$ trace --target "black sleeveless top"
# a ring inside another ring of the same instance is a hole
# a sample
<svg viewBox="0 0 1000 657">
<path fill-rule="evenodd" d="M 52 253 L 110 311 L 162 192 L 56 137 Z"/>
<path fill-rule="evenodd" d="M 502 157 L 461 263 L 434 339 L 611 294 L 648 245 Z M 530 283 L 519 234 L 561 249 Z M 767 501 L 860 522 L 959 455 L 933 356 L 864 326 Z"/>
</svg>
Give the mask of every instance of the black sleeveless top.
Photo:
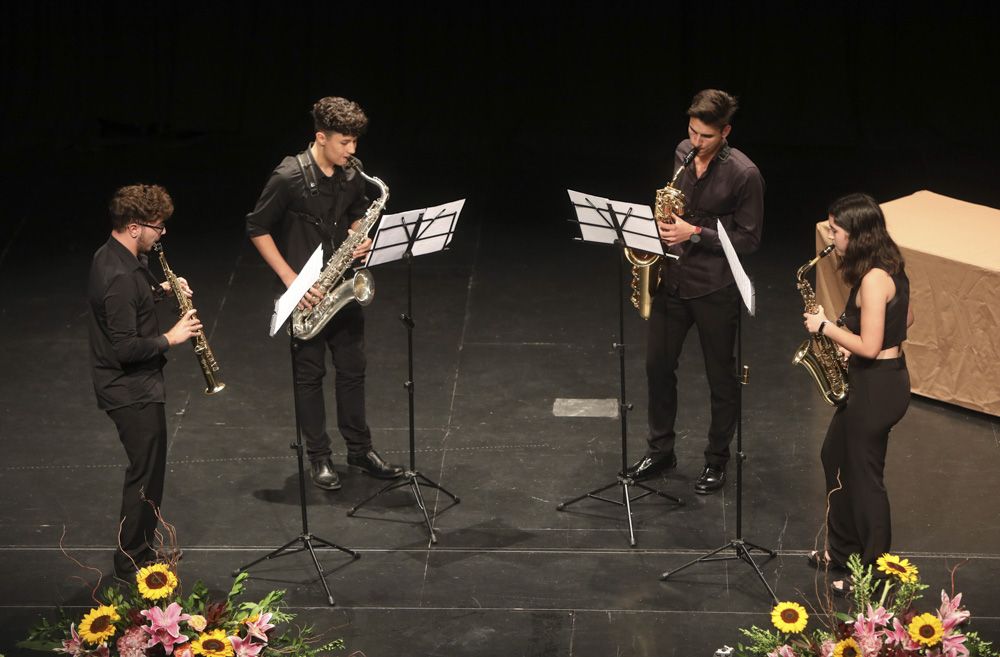
<svg viewBox="0 0 1000 657">
<path fill-rule="evenodd" d="M 894 297 L 887 304 L 886 308 L 884 334 L 881 350 L 898 346 L 907 338 L 907 319 L 909 304 L 909 280 L 902 268 L 898 273 L 890 275 L 895 285 L 896 291 Z M 860 335 L 861 325 L 861 310 L 857 305 L 856 298 L 860 286 L 860 282 L 851 289 L 845 309 L 838 322 L 854 333 Z"/>
</svg>

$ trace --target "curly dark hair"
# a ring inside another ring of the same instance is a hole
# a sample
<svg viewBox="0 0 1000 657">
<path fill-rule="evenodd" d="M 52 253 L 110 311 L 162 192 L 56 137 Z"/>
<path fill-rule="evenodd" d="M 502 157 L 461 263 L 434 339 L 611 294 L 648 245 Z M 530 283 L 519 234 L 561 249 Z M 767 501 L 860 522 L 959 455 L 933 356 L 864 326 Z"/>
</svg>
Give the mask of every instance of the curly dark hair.
<svg viewBox="0 0 1000 657">
<path fill-rule="evenodd" d="M 167 192 L 162 186 L 156 185 L 135 184 L 119 188 L 115 193 L 109 204 L 109 211 L 113 228 L 117 231 L 122 231 L 132 222 L 153 223 L 160 220 L 166 221 L 173 214 L 174 208 L 172 200 Z"/>
<path fill-rule="evenodd" d="M 886 226 L 884 215 L 878 203 L 868 194 L 854 193 L 839 198 L 830 205 L 828 212 L 836 224 L 845 230 L 849 235 L 848 245 L 839 266 L 839 270 L 844 281 L 852 287 L 860 283 L 861 279 L 875 266 L 883 268 L 891 275 L 902 270 L 905 263 L 899 248 L 889 235 Z"/>
<path fill-rule="evenodd" d="M 361 107 L 355 102 L 339 97 L 324 97 L 315 103 L 312 110 L 312 115 L 316 132 L 328 133 L 335 132 L 350 136 L 357 137 L 363 135 L 368 123 L 368 119 Z"/>
<path fill-rule="evenodd" d="M 732 122 L 733 116 L 739 107 L 737 98 L 724 91 L 715 89 L 706 89 L 696 93 L 687 112 L 688 117 L 696 118 L 705 123 L 720 129 Z"/>
</svg>

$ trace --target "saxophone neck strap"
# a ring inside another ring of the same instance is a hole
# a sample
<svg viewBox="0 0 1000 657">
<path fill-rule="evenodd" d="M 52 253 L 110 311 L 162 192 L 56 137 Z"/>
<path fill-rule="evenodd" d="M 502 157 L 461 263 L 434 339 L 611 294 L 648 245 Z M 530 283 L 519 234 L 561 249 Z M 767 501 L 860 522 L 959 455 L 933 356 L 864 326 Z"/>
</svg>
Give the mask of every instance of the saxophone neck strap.
<svg viewBox="0 0 1000 657">
<path fill-rule="evenodd" d="M 319 194 L 317 178 L 315 169 L 315 165 L 311 157 L 307 151 L 303 151 L 296 156 L 297 161 L 304 180 L 307 193 L 311 196 L 316 196 Z"/>
</svg>

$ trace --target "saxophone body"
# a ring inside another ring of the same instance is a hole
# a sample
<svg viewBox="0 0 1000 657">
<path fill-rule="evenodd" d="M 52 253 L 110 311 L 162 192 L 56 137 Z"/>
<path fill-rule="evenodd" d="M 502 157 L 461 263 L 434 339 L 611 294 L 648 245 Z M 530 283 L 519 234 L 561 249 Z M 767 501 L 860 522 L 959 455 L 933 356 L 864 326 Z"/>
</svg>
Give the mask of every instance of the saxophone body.
<svg viewBox="0 0 1000 657">
<path fill-rule="evenodd" d="M 847 369 L 836 344 L 823 334 L 813 334 L 799 346 L 793 358 L 792 365 L 803 365 L 812 377 L 825 401 L 831 405 L 839 405 L 845 402 L 848 396 Z M 797 270 L 797 287 L 803 299 L 805 311 L 811 313 L 816 312 L 818 305 L 812 286 L 805 277 L 806 273 L 815 266 L 818 261 L 833 251 L 834 245 L 825 248 L 814 258 Z"/>
<path fill-rule="evenodd" d="M 652 296 L 659 282 L 661 256 L 625 247 L 625 256 L 633 266 L 631 285 L 632 292 L 631 301 L 643 319 L 649 319 L 652 306 Z M 695 146 L 685 157 L 672 178 L 665 187 L 656 191 L 654 206 L 654 220 L 658 222 L 673 223 L 672 213 L 680 215 L 684 213 L 686 198 L 682 191 L 674 185 L 682 172 L 691 162 L 699 149 Z"/>
<path fill-rule="evenodd" d="M 196 336 L 191 338 L 195 354 L 206 383 L 205 394 L 210 395 L 217 393 L 224 389 L 226 385 L 218 375 L 220 369 L 203 331 Z M 165 276 L 178 303 L 180 316 L 182 316 L 192 309 L 192 302 L 184 294 L 178 278 L 168 265 L 161 243 L 156 242 L 153 247 L 157 253 Z"/>
<path fill-rule="evenodd" d="M 361 168 L 360 162 L 351 156 L 347 166 L 356 170 L 365 180 L 379 188 L 380 196 L 369 206 L 358 229 L 348 236 L 326 263 L 319 277 L 313 285 L 323 293 L 322 299 L 310 309 L 302 310 L 297 307 L 292 311 L 291 328 L 294 337 L 303 340 L 311 339 L 317 335 L 336 313 L 349 303 L 355 301 L 363 306 L 370 304 L 375 294 L 373 275 L 365 268 L 352 273 L 351 266 L 354 260 L 353 252 L 365 239 L 379 218 L 389 197 L 389 188 L 380 178 L 368 176 Z"/>
</svg>

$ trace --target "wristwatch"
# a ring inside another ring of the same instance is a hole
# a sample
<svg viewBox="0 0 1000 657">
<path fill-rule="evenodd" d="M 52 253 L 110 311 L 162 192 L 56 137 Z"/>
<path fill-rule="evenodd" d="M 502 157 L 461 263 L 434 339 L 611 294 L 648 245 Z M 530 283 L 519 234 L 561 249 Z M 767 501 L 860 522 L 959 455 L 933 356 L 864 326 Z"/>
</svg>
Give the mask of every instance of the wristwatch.
<svg viewBox="0 0 1000 657">
<path fill-rule="evenodd" d="M 690 236 L 689 241 L 693 243 L 697 243 L 701 241 L 701 237 L 702 227 L 700 226 L 694 226 L 694 233 Z"/>
</svg>

